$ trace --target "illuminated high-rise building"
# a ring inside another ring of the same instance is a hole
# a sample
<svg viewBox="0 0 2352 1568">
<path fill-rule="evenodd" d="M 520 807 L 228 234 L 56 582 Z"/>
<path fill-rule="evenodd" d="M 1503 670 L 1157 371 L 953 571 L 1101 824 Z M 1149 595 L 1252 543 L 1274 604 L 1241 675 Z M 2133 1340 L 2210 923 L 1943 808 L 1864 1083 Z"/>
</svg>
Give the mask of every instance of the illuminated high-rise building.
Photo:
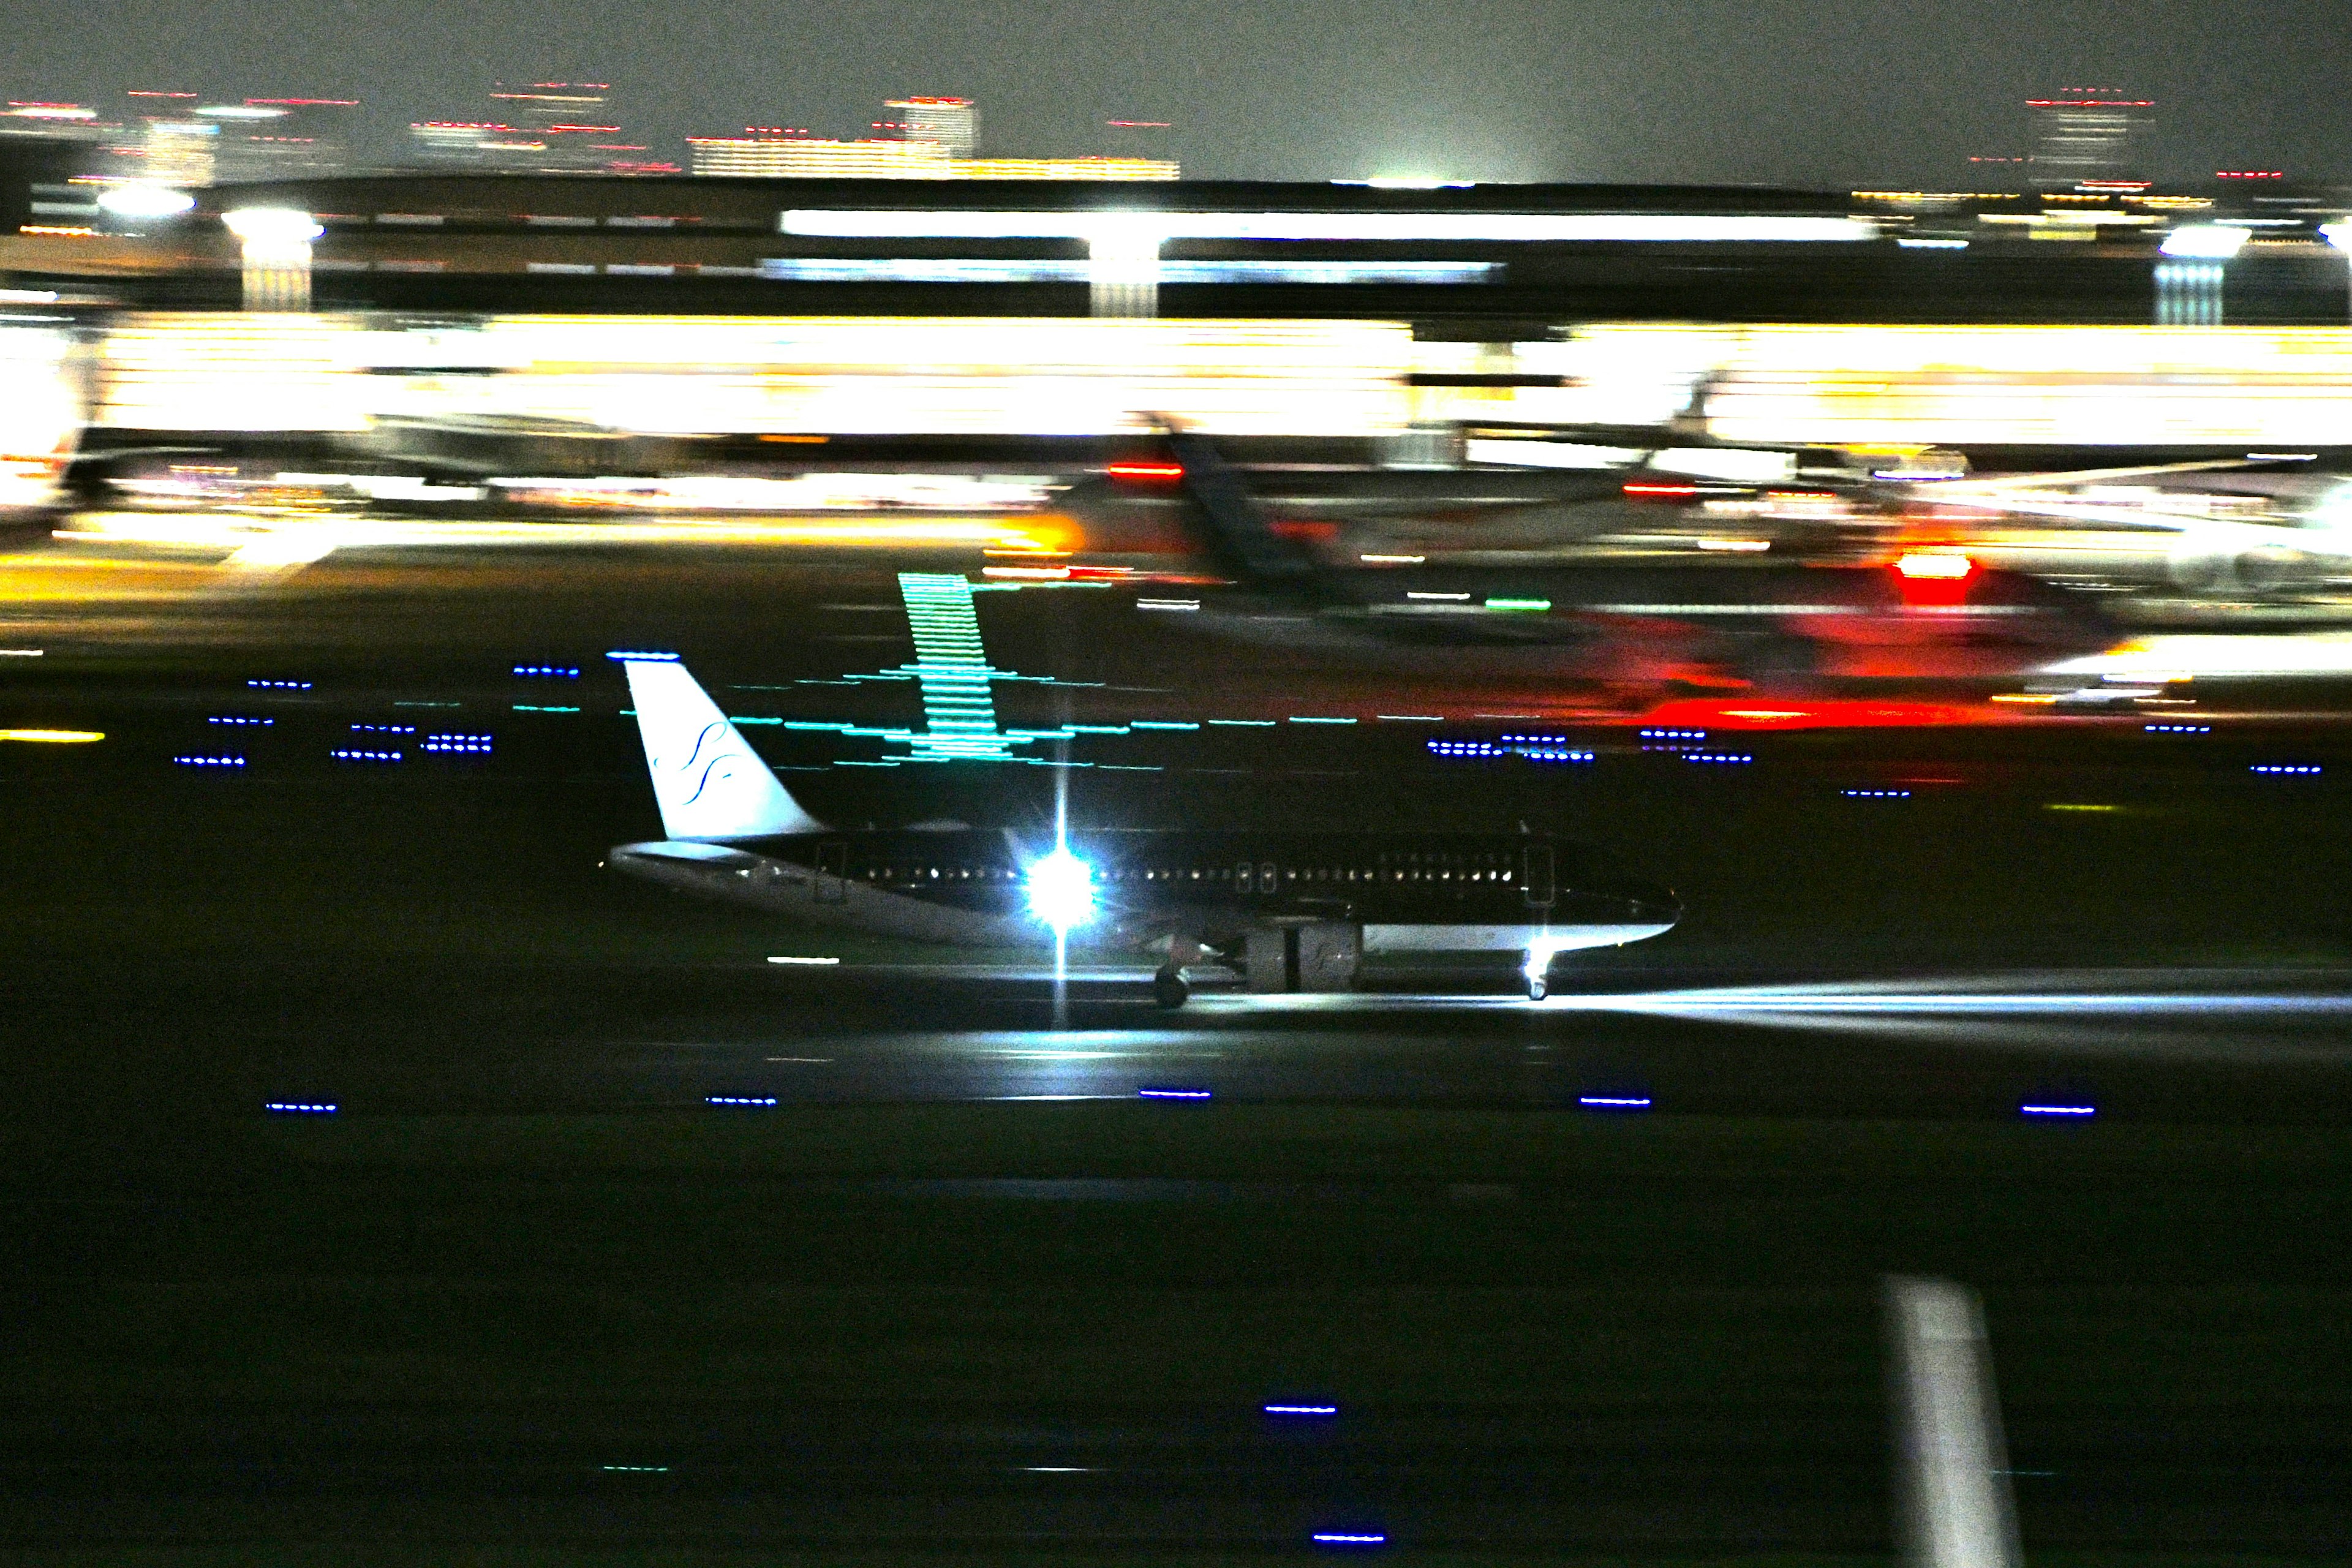
<svg viewBox="0 0 2352 1568">
<path fill-rule="evenodd" d="M 626 142 L 610 106 L 608 83 L 536 82 L 496 85 L 490 95 L 490 114 L 479 120 L 423 121 L 410 125 L 412 156 L 421 164 L 532 174 L 588 173 L 652 174 L 677 172 L 676 165 L 650 161 L 646 146 Z"/>
<path fill-rule="evenodd" d="M 0 110 L 0 134 L 32 135 L 83 141 L 103 138 L 119 129 L 102 122 L 98 110 L 91 106 L 60 101 L 12 100 Z"/>
<path fill-rule="evenodd" d="M 877 137 L 850 141 L 825 140 L 782 127 L 749 127 L 742 137 L 688 138 L 691 171 L 697 174 L 755 177 L 1021 180 L 1174 180 L 1181 173 L 1173 160 L 1131 156 L 1034 158 L 982 158 L 972 155 L 977 142 L 978 109 L 970 100 L 914 96 L 887 103 L 894 119 L 874 122 Z"/>
<path fill-rule="evenodd" d="M 876 139 L 840 141 L 794 135 L 764 134 L 755 132 L 740 138 L 688 138 L 690 170 L 694 174 L 773 177 L 897 179 L 940 179 L 951 177 L 950 159 L 944 146 L 931 142 Z"/>
<path fill-rule="evenodd" d="M 2067 87 L 2052 98 L 2029 100 L 2027 107 L 2033 119 L 2034 144 L 2031 165 L 2032 185 L 2040 190 L 2072 190 L 2079 188 L 2145 188 L 2152 180 L 2154 100 L 2134 98 L 2114 88 Z"/>
<path fill-rule="evenodd" d="M 348 166 L 357 100 L 305 98 L 247 99 L 242 103 L 199 106 L 194 118 L 217 124 L 215 178 L 217 183 L 321 176 L 343 172 Z"/>
<path fill-rule="evenodd" d="M 490 144 L 491 150 L 517 155 L 499 162 L 499 167 L 519 166 L 543 173 L 602 171 L 611 160 L 622 138 L 609 110 L 609 83 L 539 82 L 524 84 L 497 84 L 490 96 L 496 118 L 514 133 Z"/>
<path fill-rule="evenodd" d="M 427 167 L 486 167 L 490 161 L 488 144 L 508 133 L 510 128 L 485 121 L 428 121 L 412 123 L 409 130 L 412 157 Z"/>
<path fill-rule="evenodd" d="M 1180 168 L 1173 161 L 1108 157 L 1043 158 L 951 158 L 941 144 L 931 142 L 887 140 L 834 141 L 797 136 L 754 133 L 739 138 L 688 138 L 690 165 L 693 174 L 772 178 L 833 178 L 966 180 L 1171 180 L 1180 177 Z"/>
<path fill-rule="evenodd" d="M 213 181 L 219 124 L 196 116 L 197 95 L 179 90 L 134 89 L 126 93 L 127 110 L 109 137 L 100 174 L 110 182 L 151 184 L 185 188 L 210 184 Z"/>
<path fill-rule="evenodd" d="M 902 141 L 934 143 L 945 148 L 950 157 L 971 158 L 977 149 L 978 110 L 971 100 L 938 97 L 912 97 L 886 103 L 886 110 L 893 116 L 890 121 L 877 123 L 877 130 L 896 131 Z"/>
</svg>

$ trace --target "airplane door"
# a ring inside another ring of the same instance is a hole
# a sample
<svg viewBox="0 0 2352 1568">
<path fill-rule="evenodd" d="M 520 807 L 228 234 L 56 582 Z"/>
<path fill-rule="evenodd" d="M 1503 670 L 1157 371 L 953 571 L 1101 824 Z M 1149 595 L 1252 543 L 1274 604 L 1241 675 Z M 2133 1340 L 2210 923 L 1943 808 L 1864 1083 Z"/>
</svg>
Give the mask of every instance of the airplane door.
<svg viewBox="0 0 2352 1568">
<path fill-rule="evenodd" d="M 1533 907 L 1548 910 L 1556 902 L 1556 876 L 1553 847 L 1548 844 L 1531 844 L 1522 850 L 1522 883 L 1527 902 Z"/>
<path fill-rule="evenodd" d="M 846 872 L 846 845 L 845 841 L 834 839 L 821 842 L 817 852 L 817 864 L 813 883 L 814 900 L 820 903 L 840 903 L 845 901 Z"/>
</svg>

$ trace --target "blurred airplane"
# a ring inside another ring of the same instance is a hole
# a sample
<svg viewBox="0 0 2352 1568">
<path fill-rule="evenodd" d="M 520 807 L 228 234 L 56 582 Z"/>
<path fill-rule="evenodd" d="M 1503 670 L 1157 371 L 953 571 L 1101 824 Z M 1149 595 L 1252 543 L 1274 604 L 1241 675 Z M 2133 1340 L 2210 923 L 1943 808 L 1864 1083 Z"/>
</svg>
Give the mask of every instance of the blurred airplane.
<svg viewBox="0 0 2352 1568">
<path fill-rule="evenodd" d="M 2116 635 L 2087 600 L 2021 574 L 1983 567 L 1958 550 L 1916 550 L 1887 564 L 1795 564 L 1773 557 L 1763 540 L 1753 552 L 1686 551 L 1680 559 L 1563 564 L 1557 561 L 1333 550 L 1341 524 L 1332 518 L 1273 517 L 1251 482 L 1205 438 L 1180 433 L 1169 437 L 1167 458 L 1115 464 L 1104 479 L 1074 488 L 1061 501 L 1092 535 L 1133 531 L 1139 517 L 1193 542 L 1218 575 L 1179 601 L 1139 599 L 1140 605 L 1183 604 L 1188 623 L 1223 637 L 1424 670 L 1452 649 L 1465 652 L 1485 670 L 1639 686 L 1653 683 L 1781 688 L 1830 679 L 1999 681 L 2112 646 Z M 1645 483 L 1612 475 L 1548 476 L 1549 499 L 1527 500 L 1559 541 L 1579 498 L 1606 505 Z M 1397 506 L 1444 479 L 1455 491 L 1491 489 L 1487 476 L 1367 476 L 1358 499 Z M 1475 536 L 1515 514 L 1507 502 L 1465 528 Z M 1623 528 L 1620 508 L 1583 524 L 1594 535 Z"/>
<path fill-rule="evenodd" d="M 2192 598 L 2275 598 L 2352 588 L 2352 481 L 2338 474 L 2281 467 L 2278 459 L 2252 458 L 2017 475 L 1904 488 L 1897 499 L 1909 512 L 1905 537 L 1948 544 L 1983 563 L 2056 581 L 2112 589 L 2156 590 Z"/>
<path fill-rule="evenodd" d="M 1507 952 L 1519 956 L 1528 996 L 1542 999 L 1556 953 L 1648 939 L 1672 929 L 1682 909 L 1667 889 L 1602 875 L 1584 850 L 1550 835 L 1098 830 L 1056 833 L 1049 843 L 1029 843 L 1012 831 L 961 828 L 839 831 L 803 810 L 674 656 L 624 660 L 666 837 L 615 847 L 607 858 L 614 869 L 677 889 L 783 912 L 819 925 L 933 943 L 1010 948 L 1074 932 L 1094 946 L 1162 953 L 1153 990 L 1162 1006 L 1180 1006 L 1188 995 L 1187 966 L 1217 963 L 1245 976 L 1253 991 L 1349 990 L 1367 954 Z"/>
</svg>

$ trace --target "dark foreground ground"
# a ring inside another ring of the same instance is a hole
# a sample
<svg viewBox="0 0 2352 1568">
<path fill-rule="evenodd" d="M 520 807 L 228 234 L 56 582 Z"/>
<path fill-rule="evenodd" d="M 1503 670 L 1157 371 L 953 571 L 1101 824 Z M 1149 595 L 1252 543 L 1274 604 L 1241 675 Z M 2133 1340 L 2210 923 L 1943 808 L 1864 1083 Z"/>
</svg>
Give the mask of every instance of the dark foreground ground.
<svg viewBox="0 0 2352 1568">
<path fill-rule="evenodd" d="M 1881 1562 L 1891 1552 L 1879 1285 L 1888 1272 L 1948 1275 L 1984 1293 L 2023 1535 L 2035 1563 L 2314 1561 L 2352 1549 L 2352 945 L 2336 777 L 2252 776 L 2258 760 L 2336 757 L 2334 732 L 2286 721 L 2172 748 L 2132 730 L 1769 739 L 1737 773 L 1621 749 L 1573 775 L 1429 759 L 1417 729 L 1170 732 L 1095 758 L 1149 772 L 1074 773 L 1073 810 L 1093 821 L 1549 822 L 1676 883 L 1694 913 L 1671 937 L 1584 966 L 1585 994 L 1530 1009 L 1478 975 L 1386 977 L 1387 995 L 1330 1004 L 1213 996 L 1171 1020 L 1116 977 L 1081 980 L 1059 1030 L 1044 984 L 835 942 L 611 880 L 602 850 L 656 830 L 617 681 L 595 658 L 661 621 L 710 675 L 751 689 L 889 667 L 908 656 L 885 574 L 738 585 L 644 561 L 569 567 L 496 616 L 438 584 L 280 585 L 79 639 L 52 621 L 39 667 L 6 669 L 0 723 L 103 729 L 90 747 L 0 746 L 0 1560 L 30 1563 L 1259 1562 L 1307 1553 L 1315 1530 L 1378 1530 L 1410 1561 Z M 834 816 L 1044 822 L 1054 771 L 1004 765 L 853 770 L 782 729 L 753 732 Z M 990 608 L 996 662 L 1125 686 L 1077 702 L 1284 704 L 1293 672 L 1127 648 Z M 424 712 L 499 735 L 490 761 L 354 771 L 325 757 L 361 724 Z M 230 712 L 277 718 L 234 777 L 173 766 Z M 509 662 L 564 656 L 588 669 L 562 697 L 512 680 Z M 2023 1099 L 2097 1104 L 2086 1125 L 2021 1122 Z M 1337 1404 L 1331 1421 L 1270 1421 L 1265 1401 Z M 1139 1103 L 1148 1086 L 1209 1088 L 1208 1104 Z M 1580 1108 L 1590 1094 L 1651 1098 L 1632 1118 Z M 266 1101 L 334 1102 L 333 1118 L 271 1118 Z M 843 956 L 832 973 L 776 968 L 770 953 Z M 1913 798 L 1871 804 L 1840 792 L 1903 779 Z M 311 690 L 278 698 L 244 681 L 300 676 Z"/>
</svg>

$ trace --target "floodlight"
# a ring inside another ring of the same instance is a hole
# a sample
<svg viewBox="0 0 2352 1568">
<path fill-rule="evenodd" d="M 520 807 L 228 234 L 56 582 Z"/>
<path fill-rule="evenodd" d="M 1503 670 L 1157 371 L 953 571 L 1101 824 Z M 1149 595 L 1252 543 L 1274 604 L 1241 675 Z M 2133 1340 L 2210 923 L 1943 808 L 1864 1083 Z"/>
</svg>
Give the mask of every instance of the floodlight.
<svg viewBox="0 0 2352 1568">
<path fill-rule="evenodd" d="M 2251 230 L 2238 226 L 2201 224 L 2179 227 L 2167 236 L 2159 248 L 2164 256 L 2181 258 L 2227 260 L 2237 255 L 2251 235 Z"/>
<path fill-rule="evenodd" d="M 278 207 L 252 207 L 231 210 L 223 216 L 223 223 L 247 245 L 289 246 L 307 243 L 321 236 L 323 228 L 308 212 Z"/>
<path fill-rule="evenodd" d="M 187 192 L 154 184 L 131 184 L 110 186 L 96 197 L 96 205 L 110 216 L 124 219 L 149 220 L 173 216 L 188 212 L 194 205 L 194 197 Z"/>
</svg>

